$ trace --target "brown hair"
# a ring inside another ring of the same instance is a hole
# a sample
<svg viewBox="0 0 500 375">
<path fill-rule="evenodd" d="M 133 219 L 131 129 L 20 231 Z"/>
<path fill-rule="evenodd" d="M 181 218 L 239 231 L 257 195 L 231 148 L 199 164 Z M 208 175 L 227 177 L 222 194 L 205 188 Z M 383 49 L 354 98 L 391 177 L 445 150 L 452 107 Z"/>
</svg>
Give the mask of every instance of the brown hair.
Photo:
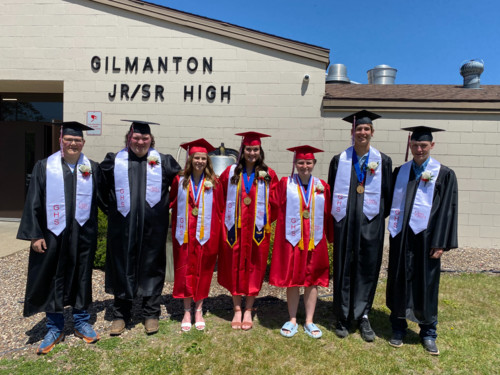
<svg viewBox="0 0 500 375">
<path fill-rule="evenodd" d="M 244 151 L 245 146 L 244 146 L 241 153 L 240 158 L 236 167 L 235 166 L 234 174 L 231 179 L 231 184 L 237 185 L 240 178 L 240 174 L 245 166 Z M 268 171 L 268 166 L 264 163 L 265 156 L 264 151 L 259 144 L 260 151 L 259 156 L 255 164 L 255 174 L 257 177 L 260 171 Z M 258 179 L 254 179 L 254 183 L 256 183 Z"/>
<path fill-rule="evenodd" d="M 192 174 L 193 168 L 192 163 L 195 153 L 191 155 L 190 154 L 187 160 L 185 169 L 180 171 L 179 175 L 184 177 L 182 184 L 183 188 L 186 189 L 190 181 L 190 178 Z M 207 164 L 203 172 L 206 180 L 216 184 L 217 180 L 210 157 L 209 157 L 207 153 Z"/>
</svg>

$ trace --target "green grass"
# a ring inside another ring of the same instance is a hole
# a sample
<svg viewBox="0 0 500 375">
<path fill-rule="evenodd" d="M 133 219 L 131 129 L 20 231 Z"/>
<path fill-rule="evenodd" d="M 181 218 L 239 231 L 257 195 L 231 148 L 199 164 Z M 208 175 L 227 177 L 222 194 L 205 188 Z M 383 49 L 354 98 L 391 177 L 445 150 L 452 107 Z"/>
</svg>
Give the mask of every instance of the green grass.
<svg viewBox="0 0 500 375">
<path fill-rule="evenodd" d="M 438 334 L 439 357 L 433 357 L 425 353 L 419 342 L 417 325 L 412 322 L 403 347 L 396 350 L 386 343 L 391 334 L 388 318 L 389 310 L 384 306 L 385 280 L 380 281 L 371 317 L 372 324 L 378 336 L 374 343 L 365 343 L 357 331 L 342 340 L 335 336 L 332 329 L 331 298 L 318 301 L 315 321 L 323 330 L 323 339 L 313 340 L 304 334 L 302 327 L 294 338 L 286 339 L 279 335 L 279 329 L 287 318 L 286 303 L 269 297 L 260 301 L 254 327 L 250 332 L 233 331 L 230 327 L 231 310 L 214 311 L 206 315 L 207 328 L 205 332 L 179 333 L 180 321 L 160 321 L 160 333 L 146 337 L 141 327 L 136 327 L 127 338 L 106 336 L 96 345 L 81 344 L 73 347 L 62 344 L 42 358 L 28 353 L 20 359 L 1 359 L 0 374 L 55 374 L 59 373 L 82 374 L 109 373 L 122 374 L 331 374 L 499 374 L 500 362 L 500 326 L 497 319 L 500 306 L 500 277 L 482 274 L 466 274 L 454 275 L 444 274 L 441 281 Z M 299 320 L 303 321 L 303 307 L 301 303 Z"/>
</svg>

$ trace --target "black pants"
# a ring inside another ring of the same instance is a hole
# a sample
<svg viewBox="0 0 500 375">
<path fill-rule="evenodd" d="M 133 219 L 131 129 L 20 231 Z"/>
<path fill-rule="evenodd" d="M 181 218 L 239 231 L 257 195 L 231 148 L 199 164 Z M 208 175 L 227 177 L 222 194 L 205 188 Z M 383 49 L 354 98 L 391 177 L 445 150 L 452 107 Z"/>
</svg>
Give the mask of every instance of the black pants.
<svg viewBox="0 0 500 375">
<path fill-rule="evenodd" d="M 158 318 L 160 316 L 161 308 L 161 295 L 157 295 L 153 296 L 143 297 L 142 302 L 142 319 L 154 318 Z M 114 306 L 113 319 L 122 319 L 126 321 L 130 320 L 131 316 L 131 312 L 133 301 L 131 300 L 126 300 L 115 297 L 114 302 Z"/>
</svg>

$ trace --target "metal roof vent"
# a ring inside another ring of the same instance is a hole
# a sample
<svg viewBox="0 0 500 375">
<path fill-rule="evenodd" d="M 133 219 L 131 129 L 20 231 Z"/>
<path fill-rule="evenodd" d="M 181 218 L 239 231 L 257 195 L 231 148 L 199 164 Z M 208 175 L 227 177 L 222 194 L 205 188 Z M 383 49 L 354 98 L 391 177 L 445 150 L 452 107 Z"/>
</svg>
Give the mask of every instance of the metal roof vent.
<svg viewBox="0 0 500 375">
<path fill-rule="evenodd" d="M 460 69 L 460 73 L 464 79 L 463 88 L 469 88 L 480 89 L 480 76 L 484 70 L 484 64 L 483 60 L 477 60 L 473 59 L 463 63 Z"/>
<path fill-rule="evenodd" d="M 367 71 L 368 79 L 368 84 L 373 84 L 394 85 L 396 76 L 397 69 L 393 68 L 388 65 L 382 64 L 383 65 L 378 65 L 371 69 Z"/>
<path fill-rule="evenodd" d="M 347 69 L 345 65 L 343 64 L 332 64 L 328 70 L 328 74 L 326 78 L 326 83 L 334 83 L 349 84 L 350 80 L 347 76 Z"/>
</svg>

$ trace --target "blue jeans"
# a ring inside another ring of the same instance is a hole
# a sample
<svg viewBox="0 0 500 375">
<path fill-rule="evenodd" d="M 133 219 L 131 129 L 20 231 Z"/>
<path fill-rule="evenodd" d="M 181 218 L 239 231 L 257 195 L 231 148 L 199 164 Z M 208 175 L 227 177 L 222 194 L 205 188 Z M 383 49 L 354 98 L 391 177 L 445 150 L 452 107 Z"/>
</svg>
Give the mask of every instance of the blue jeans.
<svg viewBox="0 0 500 375">
<path fill-rule="evenodd" d="M 420 330 L 419 336 L 423 340 L 427 340 L 427 339 L 435 341 L 437 337 L 437 332 L 436 328 L 438 323 L 437 320 L 430 324 L 419 324 Z M 406 319 L 399 318 L 395 317 L 391 314 L 390 319 L 392 327 L 393 333 L 399 333 L 406 336 L 406 332 L 408 325 Z"/>
<path fill-rule="evenodd" d="M 47 321 L 46 325 L 48 330 L 56 330 L 62 332 L 64 328 L 64 315 L 61 313 L 51 313 L 47 312 L 46 315 Z M 73 312 L 74 325 L 75 329 L 77 329 L 90 320 L 90 314 L 85 310 L 81 310 L 73 308 L 72 312 Z"/>
</svg>

